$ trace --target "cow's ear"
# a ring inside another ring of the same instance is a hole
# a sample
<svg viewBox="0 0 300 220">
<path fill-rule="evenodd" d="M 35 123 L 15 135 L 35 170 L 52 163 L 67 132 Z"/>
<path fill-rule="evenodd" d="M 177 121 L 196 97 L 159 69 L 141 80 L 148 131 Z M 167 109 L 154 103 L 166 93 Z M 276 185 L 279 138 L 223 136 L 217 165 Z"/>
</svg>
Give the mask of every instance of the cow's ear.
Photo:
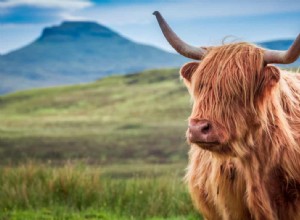
<svg viewBox="0 0 300 220">
<path fill-rule="evenodd" d="M 264 83 L 266 88 L 273 88 L 279 82 L 280 78 L 280 71 L 277 67 L 273 66 L 265 66 L 263 70 L 264 79 Z"/>
<path fill-rule="evenodd" d="M 264 67 L 262 71 L 262 77 L 261 82 L 258 83 L 257 93 L 259 97 L 263 98 L 264 97 L 268 96 L 267 94 L 271 92 L 273 88 L 277 85 L 280 79 L 280 71 L 277 67 L 273 66 L 268 66 L 268 65 Z"/>
<path fill-rule="evenodd" d="M 199 62 L 190 62 L 185 64 L 181 67 L 180 72 L 180 73 L 183 79 L 187 80 L 189 83 L 191 80 L 191 78 L 192 76 L 199 64 Z"/>
</svg>

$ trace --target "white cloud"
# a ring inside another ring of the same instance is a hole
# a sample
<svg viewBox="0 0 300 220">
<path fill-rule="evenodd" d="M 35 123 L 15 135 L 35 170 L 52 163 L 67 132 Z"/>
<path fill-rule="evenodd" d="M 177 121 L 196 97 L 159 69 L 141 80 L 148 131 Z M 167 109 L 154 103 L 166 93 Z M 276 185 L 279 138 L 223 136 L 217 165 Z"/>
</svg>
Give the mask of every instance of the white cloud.
<svg viewBox="0 0 300 220">
<path fill-rule="evenodd" d="M 0 6 L 1 10 L 4 8 L 11 8 L 21 6 L 30 6 L 46 8 L 57 8 L 71 10 L 76 10 L 86 8 L 92 6 L 93 4 L 91 1 L 87 0 L 6 0 L 8 1 L 4 1 L 0 2 Z"/>
<path fill-rule="evenodd" d="M 63 20 L 74 21 L 76 21 L 88 20 L 90 19 L 84 16 L 79 16 L 73 15 L 70 13 L 63 12 L 57 15 Z"/>
</svg>

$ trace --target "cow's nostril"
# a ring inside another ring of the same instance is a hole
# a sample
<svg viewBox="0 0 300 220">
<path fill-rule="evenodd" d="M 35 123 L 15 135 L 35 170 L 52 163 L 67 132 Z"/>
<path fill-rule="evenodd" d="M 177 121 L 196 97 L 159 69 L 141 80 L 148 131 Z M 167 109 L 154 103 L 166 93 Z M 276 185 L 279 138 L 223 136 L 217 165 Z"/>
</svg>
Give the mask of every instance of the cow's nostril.
<svg viewBox="0 0 300 220">
<path fill-rule="evenodd" d="M 208 123 L 207 123 L 201 128 L 201 132 L 204 134 L 208 134 L 209 133 L 211 129 L 211 125 Z"/>
</svg>

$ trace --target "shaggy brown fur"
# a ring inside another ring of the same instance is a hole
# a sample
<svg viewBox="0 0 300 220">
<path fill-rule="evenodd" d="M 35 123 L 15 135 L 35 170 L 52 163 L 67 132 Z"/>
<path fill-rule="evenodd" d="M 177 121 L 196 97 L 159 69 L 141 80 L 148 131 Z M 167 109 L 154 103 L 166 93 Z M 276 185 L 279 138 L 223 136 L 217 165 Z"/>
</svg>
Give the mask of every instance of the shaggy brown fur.
<svg viewBox="0 0 300 220">
<path fill-rule="evenodd" d="M 227 142 L 211 150 L 196 144 L 191 144 L 190 159 L 186 177 L 189 184 L 190 192 L 195 205 L 207 219 L 244 220 L 248 219 L 267 220 L 279 220 L 300 219 L 300 101 L 300 75 L 281 70 L 274 66 L 263 64 L 263 49 L 247 43 L 236 43 L 218 47 L 208 48 L 209 52 L 200 63 L 192 62 L 182 67 L 181 73 L 192 97 L 193 105 L 190 119 L 206 119 L 218 124 L 227 135 Z"/>
</svg>

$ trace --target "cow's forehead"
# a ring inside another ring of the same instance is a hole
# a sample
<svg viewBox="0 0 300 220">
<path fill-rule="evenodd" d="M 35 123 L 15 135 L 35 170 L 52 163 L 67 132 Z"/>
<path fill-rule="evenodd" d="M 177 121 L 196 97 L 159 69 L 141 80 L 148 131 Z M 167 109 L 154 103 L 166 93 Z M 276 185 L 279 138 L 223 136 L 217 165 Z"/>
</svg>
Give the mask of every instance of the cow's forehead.
<svg viewBox="0 0 300 220">
<path fill-rule="evenodd" d="M 235 44 L 225 45 L 218 47 L 210 48 L 210 49 L 207 55 L 200 63 L 198 67 L 192 76 L 191 83 L 191 90 L 194 97 L 194 101 L 202 103 L 203 104 L 199 104 L 200 108 L 208 108 L 208 110 L 215 108 L 227 108 L 230 104 L 237 105 L 237 104 L 245 106 L 250 104 L 254 99 L 255 92 L 258 82 L 262 78 L 263 58 L 263 50 L 253 45 L 246 43 L 237 43 Z"/>
<path fill-rule="evenodd" d="M 254 76 L 260 72 L 263 66 L 263 50 L 259 48 L 254 45 L 247 43 L 237 43 L 233 44 L 224 45 L 217 47 L 211 47 L 208 53 L 200 63 L 196 71 L 193 75 L 192 79 L 196 85 L 205 86 L 209 84 L 211 86 L 215 85 L 224 84 L 220 89 L 227 88 L 230 86 L 235 86 L 241 83 L 246 84 L 247 80 L 250 84 Z"/>
</svg>

